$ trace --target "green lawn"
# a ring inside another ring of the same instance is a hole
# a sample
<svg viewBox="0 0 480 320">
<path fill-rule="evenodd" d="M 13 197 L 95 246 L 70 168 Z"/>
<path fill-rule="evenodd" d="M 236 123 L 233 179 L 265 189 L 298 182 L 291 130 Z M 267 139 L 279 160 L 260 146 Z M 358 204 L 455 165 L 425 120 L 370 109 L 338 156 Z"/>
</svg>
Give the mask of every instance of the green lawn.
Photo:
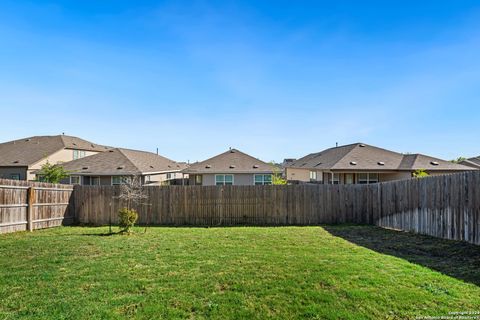
<svg viewBox="0 0 480 320">
<path fill-rule="evenodd" d="M 148 228 L 145 234 L 139 227 L 133 235 L 105 235 L 109 228 L 64 227 L 27 233 L 0 235 L 0 319 L 121 319 L 125 318 L 154 319 L 189 318 L 238 319 L 293 318 L 316 319 L 399 319 L 448 314 L 457 311 L 480 311 L 480 247 L 364 226 L 326 226 L 322 227 L 283 227 L 271 228 L 249 227 L 227 228 Z"/>
</svg>

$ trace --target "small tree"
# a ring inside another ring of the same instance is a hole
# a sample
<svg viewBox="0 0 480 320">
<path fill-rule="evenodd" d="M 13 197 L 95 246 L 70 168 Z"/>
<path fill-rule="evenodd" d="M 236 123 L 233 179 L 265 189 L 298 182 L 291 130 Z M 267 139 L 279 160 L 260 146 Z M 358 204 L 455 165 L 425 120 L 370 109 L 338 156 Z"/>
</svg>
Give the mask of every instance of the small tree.
<svg viewBox="0 0 480 320">
<path fill-rule="evenodd" d="M 126 207 L 119 211 L 119 225 L 122 232 L 130 233 L 131 229 L 134 225 L 138 218 L 138 214 L 136 210 L 131 207 L 141 205 L 147 204 L 148 196 L 143 185 L 141 176 L 134 176 L 132 177 L 125 178 L 120 186 L 120 194 L 116 198 L 122 200 L 126 203 Z"/>
<path fill-rule="evenodd" d="M 282 176 L 282 171 L 273 160 L 270 163 L 272 167 L 272 173 L 273 171 L 272 178 L 272 184 L 275 185 L 285 185 L 287 184 L 287 180 Z"/>
<path fill-rule="evenodd" d="M 413 172 L 413 177 L 418 178 L 423 178 L 429 176 L 429 174 L 424 170 L 426 169 L 418 169 Z"/>
<path fill-rule="evenodd" d="M 51 164 L 47 161 L 43 166 L 42 164 L 41 170 L 36 174 L 42 177 L 42 181 L 52 183 L 58 183 L 62 180 L 69 177 L 69 173 L 62 167 L 58 165 L 55 165 Z"/>
<path fill-rule="evenodd" d="M 451 160 L 452 163 L 459 163 L 465 160 L 467 160 L 466 158 L 461 156 L 461 157 L 456 158 L 458 159 Z"/>
</svg>

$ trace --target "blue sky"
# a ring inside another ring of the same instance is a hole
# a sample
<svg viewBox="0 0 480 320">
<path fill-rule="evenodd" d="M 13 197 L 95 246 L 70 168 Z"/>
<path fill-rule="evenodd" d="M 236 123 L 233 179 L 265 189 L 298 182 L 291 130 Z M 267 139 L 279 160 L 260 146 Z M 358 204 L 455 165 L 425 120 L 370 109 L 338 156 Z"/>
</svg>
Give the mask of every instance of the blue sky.
<svg viewBox="0 0 480 320">
<path fill-rule="evenodd" d="M 360 141 L 401 152 L 418 152 L 448 159 L 480 155 L 480 4 L 476 1 L 120 1 L 19 1 L 1 0 L 0 5 L 0 142 L 28 136 L 67 133 L 102 144 L 154 151 L 158 147 L 161 154 L 179 161 L 200 161 L 233 146 L 267 161 L 300 156 L 332 146 Z"/>
</svg>

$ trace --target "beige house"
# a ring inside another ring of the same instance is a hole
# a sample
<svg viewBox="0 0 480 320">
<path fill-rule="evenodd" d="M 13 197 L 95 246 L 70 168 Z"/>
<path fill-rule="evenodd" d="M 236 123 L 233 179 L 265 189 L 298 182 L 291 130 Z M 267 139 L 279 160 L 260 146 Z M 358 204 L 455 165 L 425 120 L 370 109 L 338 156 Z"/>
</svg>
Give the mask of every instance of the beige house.
<svg viewBox="0 0 480 320">
<path fill-rule="evenodd" d="M 294 183 L 351 184 L 366 184 L 411 178 L 413 173 L 417 170 L 425 170 L 432 175 L 474 170 L 473 168 L 420 154 L 403 154 L 376 147 L 361 143 L 357 143 L 328 149 L 317 153 L 313 153 L 294 161 L 286 161 L 285 166 L 285 172 L 287 180 Z"/>
<path fill-rule="evenodd" d="M 0 178 L 20 180 L 35 180 L 37 171 L 47 162 L 57 164 L 70 161 L 103 152 L 110 148 L 103 146 L 75 137 L 63 135 L 56 136 L 36 136 L 3 143 L 0 144 Z"/>
<path fill-rule="evenodd" d="M 127 179 L 133 176 L 140 176 L 144 185 L 155 185 L 170 184 L 177 180 L 182 179 L 183 174 L 180 172 L 188 166 L 184 163 L 179 163 L 153 153 L 142 151 L 119 148 L 114 148 L 105 152 L 62 164 L 65 170 L 70 173 L 70 178 L 63 183 L 87 185 L 118 185 L 123 183 Z"/>
<path fill-rule="evenodd" d="M 271 165 L 236 149 L 230 149 L 230 150 L 204 161 L 191 164 L 190 167 L 181 172 L 189 175 L 189 185 L 195 185 L 211 186 L 218 185 L 265 185 L 272 184 L 272 179 L 273 169 Z"/>
</svg>

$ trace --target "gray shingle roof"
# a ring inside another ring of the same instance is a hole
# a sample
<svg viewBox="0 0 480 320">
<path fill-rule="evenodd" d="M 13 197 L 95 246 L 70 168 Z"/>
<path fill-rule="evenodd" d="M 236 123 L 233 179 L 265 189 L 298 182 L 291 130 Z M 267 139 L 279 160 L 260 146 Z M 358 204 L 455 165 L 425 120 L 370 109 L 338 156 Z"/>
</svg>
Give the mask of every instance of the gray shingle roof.
<svg viewBox="0 0 480 320">
<path fill-rule="evenodd" d="M 328 149 L 321 152 L 310 154 L 291 163 L 286 167 L 323 170 L 342 171 L 350 170 L 353 171 L 411 171 L 419 169 L 423 169 L 431 171 L 458 171 L 471 170 L 471 168 L 439 159 L 419 154 L 403 154 L 369 145 L 361 143 L 356 143 Z"/>
<path fill-rule="evenodd" d="M 85 175 L 141 175 L 162 172 L 172 172 L 179 171 L 186 168 L 186 164 L 177 162 L 153 153 L 142 151 L 119 148 L 115 148 L 102 153 L 89 156 L 62 164 L 63 168 L 72 174 Z"/>
<path fill-rule="evenodd" d="M 108 147 L 98 145 L 76 137 L 63 135 L 58 135 L 56 136 L 37 136 L 15 140 L 3 143 L 0 144 L 0 166 L 30 166 L 45 158 L 50 155 L 63 149 L 74 149 L 99 152 L 108 150 Z"/>
<path fill-rule="evenodd" d="M 214 173 L 272 173 L 273 171 L 272 165 L 251 156 L 236 149 L 232 149 L 204 161 L 191 164 L 189 168 L 182 171 L 185 173 L 195 174 Z"/>
<path fill-rule="evenodd" d="M 480 169 L 480 156 L 476 157 L 470 158 L 466 160 L 460 162 L 460 164 L 468 166 L 474 168 Z"/>
</svg>

